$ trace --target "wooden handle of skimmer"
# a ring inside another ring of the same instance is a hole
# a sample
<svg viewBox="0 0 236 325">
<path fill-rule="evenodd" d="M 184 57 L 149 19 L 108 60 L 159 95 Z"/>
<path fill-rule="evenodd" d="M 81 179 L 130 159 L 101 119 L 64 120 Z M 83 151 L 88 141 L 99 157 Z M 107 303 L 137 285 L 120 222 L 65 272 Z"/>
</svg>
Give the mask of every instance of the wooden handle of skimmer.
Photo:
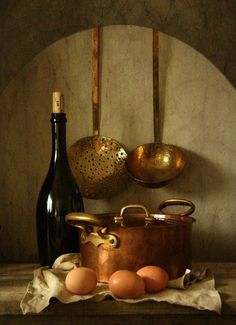
<svg viewBox="0 0 236 325">
<path fill-rule="evenodd" d="M 160 121 L 159 106 L 159 35 L 157 30 L 153 29 L 153 48 L 152 46 L 153 54 L 153 109 L 154 129 L 154 141 L 160 143 L 161 143 Z"/>
<path fill-rule="evenodd" d="M 99 82 L 99 67 L 100 37 L 100 29 L 99 27 L 95 27 L 94 29 L 93 27 L 92 46 L 92 83 L 93 81 L 92 88 L 92 100 L 93 120 L 93 135 L 99 135 L 99 125 L 100 113 Z"/>
</svg>

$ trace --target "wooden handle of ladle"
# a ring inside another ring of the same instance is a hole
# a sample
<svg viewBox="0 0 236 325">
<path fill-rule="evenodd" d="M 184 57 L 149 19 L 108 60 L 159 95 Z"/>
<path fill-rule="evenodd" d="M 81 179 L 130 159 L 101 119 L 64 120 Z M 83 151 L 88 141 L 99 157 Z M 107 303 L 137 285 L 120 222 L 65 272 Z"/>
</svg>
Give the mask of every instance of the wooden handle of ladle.
<svg viewBox="0 0 236 325">
<path fill-rule="evenodd" d="M 157 30 L 153 29 L 153 41 L 152 45 L 153 55 L 153 109 L 154 129 L 154 142 L 161 143 L 160 121 L 159 104 L 159 35 Z"/>
<path fill-rule="evenodd" d="M 92 44 L 92 99 L 93 121 L 93 135 L 99 135 L 99 129 L 100 109 L 100 96 L 99 87 L 100 89 L 99 80 L 99 73 L 100 41 L 100 27 L 95 27 L 94 29 L 93 27 Z"/>
</svg>

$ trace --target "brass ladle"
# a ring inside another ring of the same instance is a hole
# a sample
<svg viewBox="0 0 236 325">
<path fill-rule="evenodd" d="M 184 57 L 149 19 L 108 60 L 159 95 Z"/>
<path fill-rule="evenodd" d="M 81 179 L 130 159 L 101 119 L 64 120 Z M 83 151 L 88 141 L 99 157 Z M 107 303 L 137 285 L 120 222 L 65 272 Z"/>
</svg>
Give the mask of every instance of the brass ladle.
<svg viewBox="0 0 236 325">
<path fill-rule="evenodd" d="M 129 176 L 139 184 L 147 187 L 156 188 L 164 186 L 170 182 L 174 178 L 178 176 L 183 170 L 186 164 L 186 156 L 182 149 L 177 146 L 162 143 L 161 140 L 160 129 L 159 106 L 159 46 L 158 31 L 153 29 L 153 102 L 154 124 L 154 143 L 150 143 L 139 146 L 128 154 L 125 165 L 128 172 Z"/>
</svg>

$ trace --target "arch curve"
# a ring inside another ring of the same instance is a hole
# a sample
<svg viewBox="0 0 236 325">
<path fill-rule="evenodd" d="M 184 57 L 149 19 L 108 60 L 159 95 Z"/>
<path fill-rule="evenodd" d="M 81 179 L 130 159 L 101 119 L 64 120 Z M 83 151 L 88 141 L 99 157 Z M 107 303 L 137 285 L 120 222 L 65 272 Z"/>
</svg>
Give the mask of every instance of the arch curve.
<svg viewBox="0 0 236 325">
<path fill-rule="evenodd" d="M 21 68 L 37 54 L 54 42 L 62 38 L 83 30 L 91 28 L 97 25 L 103 26 L 114 25 L 135 25 L 144 27 L 155 28 L 188 44 L 200 52 L 212 62 L 226 77 L 236 89 L 236 2 L 232 0 L 213 1 L 209 0 L 190 0 L 186 1 L 180 0 L 119 0 L 115 1 L 109 0 L 93 1 L 81 0 L 73 0 L 69 1 L 63 0 L 52 1 L 48 0 L 27 0 L 23 2 L 15 0 L 9 0 L 0 4 L 0 26 L 1 30 L 0 39 L 1 46 L 0 51 L 0 93 Z"/>
</svg>

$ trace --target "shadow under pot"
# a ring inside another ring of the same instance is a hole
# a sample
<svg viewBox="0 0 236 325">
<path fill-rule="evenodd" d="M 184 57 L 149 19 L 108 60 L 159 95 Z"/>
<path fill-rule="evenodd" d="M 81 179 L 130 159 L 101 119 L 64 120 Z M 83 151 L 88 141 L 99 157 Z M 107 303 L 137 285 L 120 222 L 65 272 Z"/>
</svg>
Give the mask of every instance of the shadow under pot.
<svg viewBox="0 0 236 325">
<path fill-rule="evenodd" d="M 140 205 L 129 205 L 122 208 L 120 213 L 90 214 L 82 212 L 75 212 L 66 215 L 66 222 L 72 226 L 79 228 L 80 234 L 80 241 L 79 245 L 81 254 L 82 265 L 93 269 L 97 274 L 99 282 L 108 282 L 110 275 L 118 270 L 124 269 L 135 271 L 144 266 L 151 265 L 158 265 L 166 270 L 170 279 L 175 279 L 183 275 L 186 269 L 191 267 L 192 258 L 191 251 L 192 223 L 196 220 L 191 215 L 195 209 L 194 204 L 190 201 L 182 199 L 172 199 L 162 202 L 159 206 L 157 214 L 150 214 L 144 206 Z M 164 214 L 162 210 L 170 205 L 177 206 L 188 206 L 188 210 L 181 214 Z M 135 209 L 140 212 L 131 212 Z"/>
</svg>

